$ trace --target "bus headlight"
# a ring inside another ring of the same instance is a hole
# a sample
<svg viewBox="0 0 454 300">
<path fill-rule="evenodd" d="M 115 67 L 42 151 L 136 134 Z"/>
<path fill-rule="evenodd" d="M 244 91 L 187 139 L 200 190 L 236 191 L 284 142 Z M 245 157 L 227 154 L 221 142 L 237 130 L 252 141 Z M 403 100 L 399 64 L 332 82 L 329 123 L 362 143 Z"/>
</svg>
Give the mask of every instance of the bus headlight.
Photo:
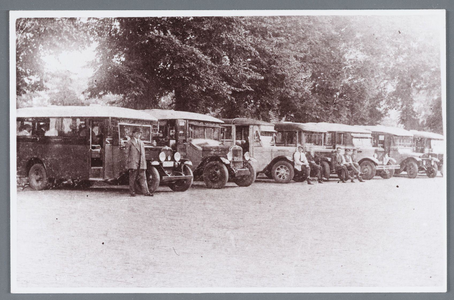
<svg viewBox="0 0 454 300">
<path fill-rule="evenodd" d="M 230 161 L 232 161 L 233 157 L 232 151 L 229 151 L 227 154 L 227 159 Z"/>
<path fill-rule="evenodd" d="M 181 157 L 180 153 L 179 152 L 175 152 L 174 157 L 175 161 L 178 162 L 180 161 Z"/>
<path fill-rule="evenodd" d="M 250 161 L 250 157 L 249 152 L 245 152 L 247 153 L 244 153 L 244 159 L 248 161 L 249 159 Z"/>
<path fill-rule="evenodd" d="M 160 152 L 159 156 L 159 160 L 162 162 L 164 162 L 166 158 L 166 154 L 164 152 Z"/>
</svg>

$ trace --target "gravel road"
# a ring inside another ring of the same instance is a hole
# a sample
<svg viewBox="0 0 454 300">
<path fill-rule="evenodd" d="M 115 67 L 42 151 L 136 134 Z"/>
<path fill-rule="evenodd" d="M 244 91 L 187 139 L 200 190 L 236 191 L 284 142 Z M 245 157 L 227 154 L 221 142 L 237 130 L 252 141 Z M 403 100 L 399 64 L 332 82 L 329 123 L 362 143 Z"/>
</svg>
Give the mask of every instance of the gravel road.
<svg viewBox="0 0 454 300">
<path fill-rule="evenodd" d="M 18 190 L 15 247 L 17 286 L 25 288 L 92 287 L 156 288 L 275 287 L 441 287 L 446 280 L 445 267 L 446 210 L 445 181 L 440 177 L 433 179 L 421 176 L 415 179 L 396 177 L 386 180 L 378 178 L 362 183 L 339 183 L 333 179 L 327 183 L 309 186 L 305 183 L 278 184 L 266 179 L 259 179 L 251 187 L 241 188 L 230 182 L 223 190 L 207 190 L 202 183 L 195 183 L 191 189 L 183 193 L 172 192 L 168 187 L 160 187 L 154 197 L 129 197 L 127 189 L 53 190 L 40 191 Z"/>
</svg>

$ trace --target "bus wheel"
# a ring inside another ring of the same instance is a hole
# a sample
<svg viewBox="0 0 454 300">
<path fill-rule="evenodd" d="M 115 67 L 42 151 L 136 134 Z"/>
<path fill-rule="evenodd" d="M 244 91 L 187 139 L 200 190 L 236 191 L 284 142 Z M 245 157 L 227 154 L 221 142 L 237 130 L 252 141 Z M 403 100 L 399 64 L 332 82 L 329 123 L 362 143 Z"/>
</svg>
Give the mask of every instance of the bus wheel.
<svg viewBox="0 0 454 300">
<path fill-rule="evenodd" d="M 47 173 L 43 165 L 39 163 L 36 163 L 30 168 L 28 176 L 29 178 L 29 186 L 35 190 L 42 190 L 46 188 L 48 183 Z"/>
<path fill-rule="evenodd" d="M 362 175 L 362 178 L 366 180 L 371 180 L 376 174 L 376 168 L 374 164 L 370 161 L 366 160 L 361 163 L 360 167 Z"/>
<path fill-rule="evenodd" d="M 288 183 L 293 179 L 294 175 L 294 170 L 292 164 L 286 161 L 282 160 L 275 163 L 272 168 L 272 175 L 275 181 L 281 183 Z"/>
<path fill-rule="evenodd" d="M 414 161 L 408 161 L 406 165 L 406 170 L 408 178 L 416 178 L 418 174 L 418 164 Z"/>
<path fill-rule="evenodd" d="M 236 176 L 233 180 L 238 186 L 242 186 L 245 187 L 249 186 L 255 181 L 256 177 L 256 173 L 254 168 L 248 161 L 245 165 L 249 171 L 250 173 L 250 175 L 240 176 Z"/>
<path fill-rule="evenodd" d="M 187 179 L 178 180 L 167 185 L 174 191 L 180 192 L 185 191 L 190 188 L 193 182 L 193 173 L 191 169 L 187 165 L 183 165 L 182 170 L 182 174 L 186 176 L 191 176 L 189 177 L 191 178 Z"/>
<path fill-rule="evenodd" d="M 429 178 L 433 178 L 436 177 L 437 173 L 438 172 L 436 167 L 431 166 L 426 169 L 426 174 Z"/>
<path fill-rule="evenodd" d="M 322 161 L 321 164 L 321 168 L 322 176 L 328 180 L 329 180 L 330 176 L 330 172 L 331 172 L 329 163 L 325 161 Z"/>
<path fill-rule="evenodd" d="M 205 183 L 208 188 L 218 189 L 222 188 L 227 184 L 229 175 L 227 168 L 222 162 L 217 161 L 213 161 L 208 163 L 205 167 L 203 171 L 203 179 Z"/>
<path fill-rule="evenodd" d="M 160 177 L 159 173 L 156 168 L 152 166 L 151 168 L 147 170 L 147 181 L 148 189 L 150 193 L 154 193 L 157 189 L 159 187 L 160 181 Z"/>
</svg>

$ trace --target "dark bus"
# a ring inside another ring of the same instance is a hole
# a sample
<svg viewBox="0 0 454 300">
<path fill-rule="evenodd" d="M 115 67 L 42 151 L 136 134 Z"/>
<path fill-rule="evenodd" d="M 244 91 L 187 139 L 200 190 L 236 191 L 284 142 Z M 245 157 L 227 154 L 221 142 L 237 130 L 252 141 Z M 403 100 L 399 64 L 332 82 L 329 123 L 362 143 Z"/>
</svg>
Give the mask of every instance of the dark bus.
<svg viewBox="0 0 454 300">
<path fill-rule="evenodd" d="M 139 127 L 142 133 L 141 139 L 145 142 L 147 165 L 147 179 L 150 191 L 156 190 L 160 183 L 165 183 L 174 190 L 181 191 L 188 189 L 192 183 L 192 173 L 188 165 L 190 161 L 181 159 L 181 155 L 166 147 L 159 147 L 154 145 L 153 137 L 158 131 L 158 121 L 154 116 L 137 110 L 116 107 L 102 106 L 49 106 L 17 109 L 17 174 L 18 182 L 28 183 L 32 189 L 41 190 L 52 184 L 67 182 L 76 186 L 89 186 L 95 182 L 102 182 L 117 185 L 128 183 L 128 173 L 126 169 L 126 158 L 125 144 L 132 134 L 133 129 Z"/>
</svg>

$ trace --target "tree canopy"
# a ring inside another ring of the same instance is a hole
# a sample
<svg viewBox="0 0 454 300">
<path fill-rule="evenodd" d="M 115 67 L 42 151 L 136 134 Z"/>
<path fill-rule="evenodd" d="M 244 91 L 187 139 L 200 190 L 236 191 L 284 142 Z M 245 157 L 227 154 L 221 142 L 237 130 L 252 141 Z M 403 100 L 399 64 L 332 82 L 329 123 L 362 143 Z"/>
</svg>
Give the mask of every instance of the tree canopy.
<svg viewBox="0 0 454 300">
<path fill-rule="evenodd" d="M 434 19 L 424 19 L 408 16 L 291 16 L 252 17 L 170 17 L 79 19 L 52 19 L 45 21 L 33 19 L 19 19 L 16 25 L 17 39 L 17 96 L 44 89 L 46 79 L 38 52 L 56 52 L 68 47 L 83 47 L 92 42 L 97 43 L 96 58 L 92 63 L 94 73 L 84 94 L 86 98 L 116 99 L 114 104 L 138 109 L 166 107 L 215 115 L 221 117 L 251 117 L 269 121 L 284 120 L 303 122 L 320 121 L 353 124 L 379 124 L 391 109 L 400 112 L 398 122 L 406 128 L 442 131 L 441 104 L 440 41 L 439 28 L 433 28 Z M 63 89 L 53 94 L 54 100 L 62 95 L 69 99 L 75 95 Z M 68 73 L 60 81 L 67 82 Z"/>
</svg>

